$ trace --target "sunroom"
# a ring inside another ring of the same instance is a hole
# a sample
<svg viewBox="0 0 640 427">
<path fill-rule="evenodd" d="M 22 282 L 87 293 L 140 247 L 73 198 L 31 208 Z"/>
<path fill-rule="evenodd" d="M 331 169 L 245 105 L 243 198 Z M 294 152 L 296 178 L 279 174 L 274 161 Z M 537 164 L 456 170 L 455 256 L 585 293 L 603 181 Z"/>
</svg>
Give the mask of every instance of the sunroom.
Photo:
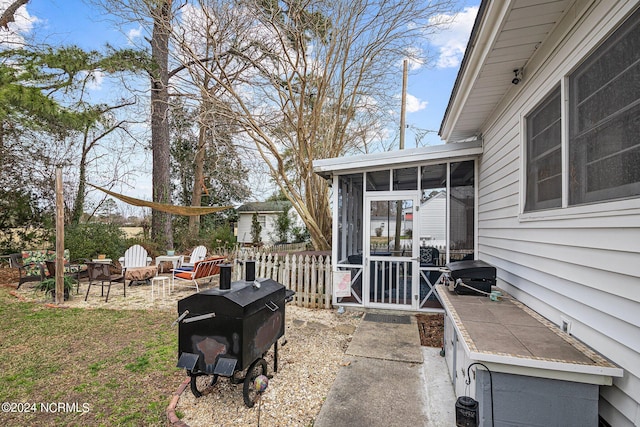
<svg viewBox="0 0 640 427">
<path fill-rule="evenodd" d="M 465 259 L 473 259 L 477 251 L 477 158 L 482 152 L 481 140 L 388 152 L 319 160 L 314 162 L 314 172 L 331 181 L 333 201 L 332 266 L 334 276 L 333 305 L 402 310 L 438 311 L 442 308 L 434 287 L 441 279 L 441 268 L 448 262 Z"/>
</svg>

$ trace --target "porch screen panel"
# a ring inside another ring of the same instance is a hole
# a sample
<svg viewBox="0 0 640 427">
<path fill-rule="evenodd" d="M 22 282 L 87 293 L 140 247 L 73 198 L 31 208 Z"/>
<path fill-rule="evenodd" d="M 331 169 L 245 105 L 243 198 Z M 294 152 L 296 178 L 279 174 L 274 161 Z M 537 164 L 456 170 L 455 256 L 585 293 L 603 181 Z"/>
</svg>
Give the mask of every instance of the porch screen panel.
<svg viewBox="0 0 640 427">
<path fill-rule="evenodd" d="M 363 240 L 363 189 L 364 181 L 362 173 L 339 176 L 337 216 L 338 226 L 338 270 L 351 271 L 351 296 L 338 298 L 338 302 L 362 304 L 362 270 L 363 262 L 362 258 Z"/>
<path fill-rule="evenodd" d="M 339 177 L 338 200 L 338 257 L 339 263 L 349 263 L 348 257 L 351 255 L 361 254 L 363 242 L 363 174 L 351 174 Z"/>
<path fill-rule="evenodd" d="M 475 194 L 474 185 L 474 160 L 470 161 L 451 163 L 450 171 L 450 261 L 455 261 L 465 259 L 473 259 L 474 241 Z"/>
<path fill-rule="evenodd" d="M 441 308 L 433 287 L 437 282 L 440 276 L 439 268 L 443 265 L 446 258 L 446 209 L 447 195 L 446 191 L 447 175 L 447 165 L 443 164 L 423 166 L 420 171 L 420 192 L 421 196 L 419 209 L 416 213 L 420 219 L 419 234 L 420 247 L 419 254 L 420 292 L 419 296 L 420 308 Z"/>
</svg>

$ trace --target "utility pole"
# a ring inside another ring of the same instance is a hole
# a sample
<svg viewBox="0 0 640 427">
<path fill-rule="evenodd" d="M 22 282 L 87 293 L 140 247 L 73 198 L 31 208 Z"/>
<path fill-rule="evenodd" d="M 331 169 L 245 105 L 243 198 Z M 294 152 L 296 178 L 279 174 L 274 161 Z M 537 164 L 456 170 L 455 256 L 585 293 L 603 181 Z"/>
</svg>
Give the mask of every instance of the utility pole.
<svg viewBox="0 0 640 427">
<path fill-rule="evenodd" d="M 403 72 L 402 93 L 401 106 L 400 129 L 400 139 L 399 148 L 402 150 L 405 146 L 404 139 L 405 141 L 405 134 L 406 122 L 405 118 L 406 114 L 406 95 L 407 89 L 408 67 L 408 61 L 405 59 L 403 62 Z"/>
<path fill-rule="evenodd" d="M 400 141 L 399 146 L 400 150 L 404 150 L 405 128 L 406 100 L 408 65 L 406 58 L 403 62 L 403 72 L 402 95 L 401 106 L 400 129 Z M 394 247 L 396 254 L 400 252 L 400 236 L 402 228 L 402 212 L 403 208 L 401 199 L 396 202 L 395 240 L 394 243 Z"/>
</svg>

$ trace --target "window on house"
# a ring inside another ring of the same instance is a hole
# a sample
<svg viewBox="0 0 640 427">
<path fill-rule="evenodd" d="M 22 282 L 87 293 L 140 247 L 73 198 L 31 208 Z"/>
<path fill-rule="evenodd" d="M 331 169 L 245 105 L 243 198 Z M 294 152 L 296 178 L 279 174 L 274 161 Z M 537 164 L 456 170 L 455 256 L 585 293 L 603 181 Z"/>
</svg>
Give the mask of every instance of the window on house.
<svg viewBox="0 0 640 427">
<path fill-rule="evenodd" d="M 561 121 L 561 87 L 554 89 L 526 119 L 526 177 L 525 212 L 627 198 L 640 196 L 640 10 L 638 10 L 579 66 L 567 79 L 568 106 L 565 118 Z M 563 164 L 562 149 L 565 145 L 568 158 L 565 175 L 567 192 L 563 204 L 562 179 Z M 566 127 L 569 139 L 563 143 L 561 135 Z"/>
<path fill-rule="evenodd" d="M 560 87 L 558 87 L 526 118 L 526 133 L 527 137 L 526 150 L 527 159 L 526 172 L 526 195 L 525 212 L 550 208 L 561 207 L 562 199 L 561 114 L 561 104 Z"/>
<path fill-rule="evenodd" d="M 624 198 L 640 195 L 640 9 L 603 43 L 569 78 L 569 143 L 568 147 L 569 161 L 569 204 L 572 205 Z"/>
</svg>

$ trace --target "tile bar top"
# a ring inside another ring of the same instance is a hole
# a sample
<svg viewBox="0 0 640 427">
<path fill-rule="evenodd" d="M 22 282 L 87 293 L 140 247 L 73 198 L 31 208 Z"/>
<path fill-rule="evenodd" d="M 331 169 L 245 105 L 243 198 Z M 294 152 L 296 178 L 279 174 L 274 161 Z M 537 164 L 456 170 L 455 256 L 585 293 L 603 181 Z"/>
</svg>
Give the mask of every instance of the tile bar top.
<svg viewBox="0 0 640 427">
<path fill-rule="evenodd" d="M 603 384 L 611 384 L 612 378 L 622 376 L 624 371 L 572 336 L 562 331 L 554 324 L 501 290 L 503 297 L 499 302 L 484 296 L 458 295 L 440 284 L 436 288 L 448 316 L 451 320 L 470 358 L 477 361 L 493 363 L 499 371 L 525 374 L 537 376 L 536 370 L 548 371 L 538 376 L 568 379 L 576 381 Z"/>
</svg>

